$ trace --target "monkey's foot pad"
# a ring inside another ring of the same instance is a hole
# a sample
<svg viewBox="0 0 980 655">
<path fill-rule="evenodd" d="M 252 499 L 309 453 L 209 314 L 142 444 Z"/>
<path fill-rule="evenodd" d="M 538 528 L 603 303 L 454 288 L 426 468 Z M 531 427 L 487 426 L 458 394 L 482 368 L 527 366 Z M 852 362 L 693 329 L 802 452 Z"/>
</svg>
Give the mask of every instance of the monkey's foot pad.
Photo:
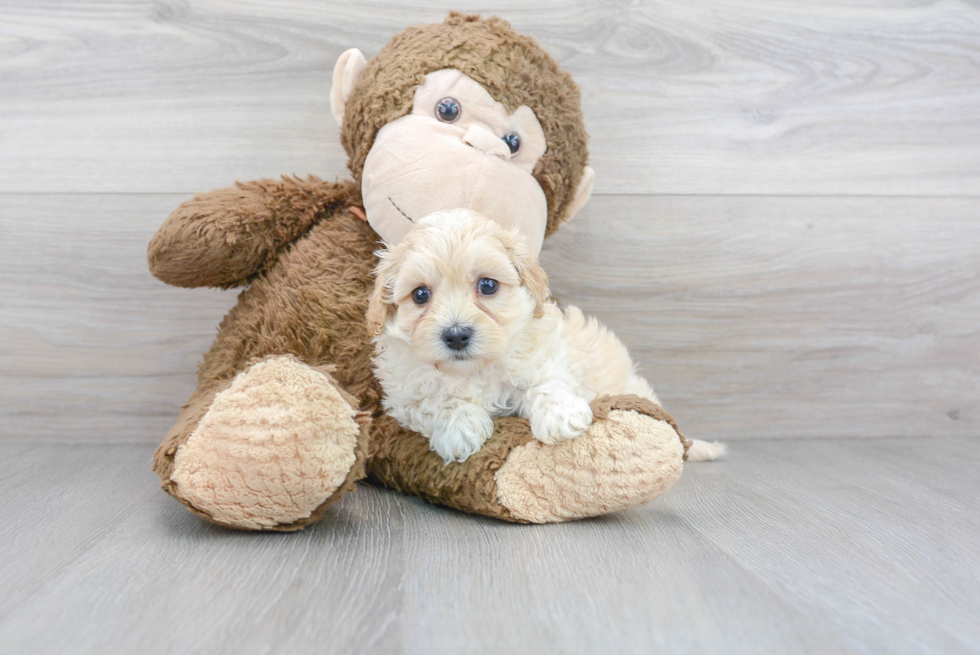
<svg viewBox="0 0 980 655">
<path fill-rule="evenodd" d="M 307 519 L 340 489 L 356 461 L 356 446 L 361 428 L 355 418 L 357 414 L 328 376 L 292 358 L 279 357 L 259 362 L 237 376 L 230 387 L 218 394 L 189 440 L 177 450 L 172 477 L 183 499 L 218 523 L 242 529 L 273 529 Z"/>
<path fill-rule="evenodd" d="M 629 396 L 593 401 L 595 421 L 590 429 L 580 437 L 551 446 L 533 440 L 514 449 L 496 475 L 499 502 L 520 520 L 535 523 L 555 522 L 601 515 L 641 505 L 665 493 L 679 478 L 683 469 L 685 442 L 668 414 L 648 401 Z"/>
</svg>

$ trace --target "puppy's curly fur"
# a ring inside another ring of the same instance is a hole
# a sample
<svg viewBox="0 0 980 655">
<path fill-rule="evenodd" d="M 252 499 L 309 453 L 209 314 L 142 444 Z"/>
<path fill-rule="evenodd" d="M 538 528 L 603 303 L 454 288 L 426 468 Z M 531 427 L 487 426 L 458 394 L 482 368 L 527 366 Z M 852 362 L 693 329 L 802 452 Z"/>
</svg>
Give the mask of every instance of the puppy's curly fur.
<svg viewBox="0 0 980 655">
<path fill-rule="evenodd" d="M 624 344 L 594 319 L 586 319 L 576 307 L 561 309 L 549 298 L 546 274 L 525 247 L 520 236 L 471 211 L 462 209 L 434 214 L 420 221 L 402 242 L 382 254 L 367 317 L 376 343 L 375 370 L 385 392 L 384 408 L 403 425 L 428 437 L 431 448 L 447 462 L 464 460 L 478 450 L 493 432 L 492 417 L 515 414 L 530 420 L 533 437 L 548 444 L 577 437 L 590 427 L 593 418 L 589 403 L 599 395 L 632 394 L 660 403 L 650 385 L 637 372 Z"/>
</svg>

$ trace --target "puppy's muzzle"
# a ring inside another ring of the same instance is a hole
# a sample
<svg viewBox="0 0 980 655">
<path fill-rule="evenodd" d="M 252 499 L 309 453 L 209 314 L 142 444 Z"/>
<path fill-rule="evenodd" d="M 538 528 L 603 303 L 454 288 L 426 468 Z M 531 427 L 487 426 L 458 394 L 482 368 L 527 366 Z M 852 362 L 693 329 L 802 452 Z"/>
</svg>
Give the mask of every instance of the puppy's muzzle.
<svg viewBox="0 0 980 655">
<path fill-rule="evenodd" d="M 465 349 L 469 346 L 473 333 L 473 329 L 469 327 L 461 326 L 457 324 L 445 329 L 442 333 L 442 340 L 448 348 L 454 351 L 461 351 Z"/>
</svg>

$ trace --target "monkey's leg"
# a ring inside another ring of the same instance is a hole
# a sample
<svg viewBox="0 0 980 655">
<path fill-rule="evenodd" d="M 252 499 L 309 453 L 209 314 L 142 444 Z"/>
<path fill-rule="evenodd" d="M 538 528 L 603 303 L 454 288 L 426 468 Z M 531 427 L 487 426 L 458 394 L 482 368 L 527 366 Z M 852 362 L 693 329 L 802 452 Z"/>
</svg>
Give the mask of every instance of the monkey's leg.
<svg viewBox="0 0 980 655">
<path fill-rule="evenodd" d="M 355 481 L 364 476 L 369 418 L 356 410 L 356 400 L 338 387 L 329 374 L 313 368 L 293 358 L 282 356 L 258 361 L 236 377 L 210 389 L 199 390 L 186 405 L 178 421 L 154 455 L 154 470 L 160 475 L 163 488 L 197 514 L 217 524 L 239 529 L 295 531 L 318 519 L 331 504 L 353 489 Z"/>
<path fill-rule="evenodd" d="M 666 492 L 680 476 L 689 441 L 682 436 L 670 416 L 651 401 L 634 396 L 602 397 L 591 404 L 596 419 L 588 431 L 578 438 L 549 446 L 533 439 L 527 420 L 511 417 L 496 420 L 496 432 L 483 448 L 464 462 L 445 465 L 440 457 L 429 451 L 427 439 L 403 429 L 387 416 L 375 420 L 373 431 L 379 449 L 368 465 L 368 474 L 388 486 L 460 510 L 515 522 L 548 523 L 595 516 L 639 506 Z"/>
</svg>

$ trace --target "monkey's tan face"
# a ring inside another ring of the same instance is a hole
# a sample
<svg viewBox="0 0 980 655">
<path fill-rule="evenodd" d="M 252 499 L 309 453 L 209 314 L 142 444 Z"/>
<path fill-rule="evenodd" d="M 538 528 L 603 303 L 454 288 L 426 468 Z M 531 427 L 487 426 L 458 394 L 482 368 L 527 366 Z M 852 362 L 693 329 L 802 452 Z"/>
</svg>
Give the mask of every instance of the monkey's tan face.
<svg viewBox="0 0 980 655">
<path fill-rule="evenodd" d="M 530 108 L 522 106 L 511 114 L 478 83 L 456 69 L 431 72 L 416 90 L 412 112 L 384 126 L 379 132 L 365 162 L 362 180 L 362 194 L 369 224 L 389 243 L 398 243 L 419 219 L 437 211 L 465 208 L 490 217 L 506 229 L 517 228 L 525 238 L 528 249 L 536 254 L 541 248 L 547 220 L 547 203 L 543 192 L 531 173 L 546 149 L 546 140 L 541 125 Z"/>
<path fill-rule="evenodd" d="M 391 296 L 396 308 L 392 328 L 409 345 L 420 359 L 448 373 L 466 374 L 498 358 L 535 312 L 535 302 L 523 286 L 513 258 L 497 236 L 501 229 L 481 218 L 477 221 L 458 211 L 438 214 L 423 221 L 411 234 L 395 256 Z"/>
</svg>

